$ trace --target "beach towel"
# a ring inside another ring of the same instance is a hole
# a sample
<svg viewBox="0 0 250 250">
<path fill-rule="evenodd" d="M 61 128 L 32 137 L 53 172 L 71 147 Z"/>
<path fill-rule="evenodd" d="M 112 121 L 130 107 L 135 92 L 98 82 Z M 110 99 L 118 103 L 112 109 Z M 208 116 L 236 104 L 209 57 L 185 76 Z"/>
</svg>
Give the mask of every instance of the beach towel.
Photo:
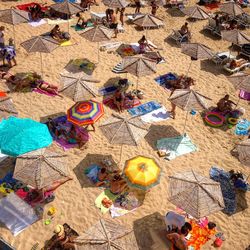
<svg viewBox="0 0 250 250">
<path fill-rule="evenodd" d="M 71 28 L 72 28 L 76 31 L 81 31 L 85 29 L 86 28 L 83 28 L 78 25 L 72 25 Z M 87 22 L 87 27 L 92 27 L 95 25 L 91 22 Z"/>
<path fill-rule="evenodd" d="M 237 207 L 236 200 L 236 195 L 233 184 L 230 181 L 230 174 L 222 169 L 216 167 L 212 167 L 209 172 L 210 176 L 211 179 L 215 181 L 220 183 L 222 193 L 225 205 L 225 207 L 223 210 L 224 213 L 231 215 L 236 212 Z"/>
<path fill-rule="evenodd" d="M 105 197 L 106 198 L 113 201 L 114 203 L 115 199 L 120 195 L 115 195 L 110 192 L 111 191 L 107 189 L 105 190 L 96 198 L 95 202 L 95 206 L 100 209 L 103 214 L 107 213 L 110 209 L 110 208 L 111 207 L 107 208 L 102 205 L 102 201 Z"/>
<path fill-rule="evenodd" d="M 170 118 L 170 115 L 164 106 L 151 112 L 147 114 L 141 116 L 141 120 L 147 123 L 159 122 L 162 121 L 166 120 Z"/>
<path fill-rule="evenodd" d="M 113 86 L 109 86 L 107 87 L 103 87 L 98 90 L 98 92 L 100 96 L 104 96 L 112 94 L 117 90 L 117 87 Z"/>
<path fill-rule="evenodd" d="M 119 74 L 126 73 L 126 71 L 123 71 L 122 68 L 122 62 L 118 63 L 112 70 L 113 73 Z"/>
<path fill-rule="evenodd" d="M 40 89 L 35 88 L 31 91 L 41 94 L 42 94 L 53 97 L 58 96 L 56 94 L 48 93 L 47 91 Z M 49 85 L 48 83 L 44 82 L 43 81 L 44 84 Z"/>
<path fill-rule="evenodd" d="M 213 2 L 215 3 L 211 3 L 205 4 L 205 8 L 210 9 L 208 10 L 213 10 L 219 8 L 219 3 L 217 2 Z"/>
<path fill-rule="evenodd" d="M 250 125 L 250 121 L 249 121 L 246 119 L 240 119 L 242 120 L 238 121 L 237 125 L 235 127 L 235 134 L 238 135 L 248 135 L 249 133 Z"/>
<path fill-rule="evenodd" d="M 96 183 L 98 182 L 98 173 L 100 169 L 101 168 L 97 165 L 94 164 L 92 165 L 85 170 L 86 177 L 87 176 L 90 180 L 91 182 L 95 184 Z"/>
<path fill-rule="evenodd" d="M 62 19 L 57 19 L 53 20 L 51 19 L 47 19 L 47 22 L 49 25 L 53 25 L 66 23 L 74 21 L 74 19 L 70 19 L 66 20 Z"/>
<path fill-rule="evenodd" d="M 240 90 L 239 94 L 239 98 L 245 100 L 250 101 L 250 93 L 243 90 Z"/>
<path fill-rule="evenodd" d="M 31 22 L 27 23 L 33 27 L 37 27 L 46 23 L 47 22 L 43 19 L 41 19 L 37 21 L 29 21 Z"/>
<path fill-rule="evenodd" d="M 130 99 L 126 97 L 124 101 L 124 106 L 123 108 L 125 109 L 129 109 L 137 106 L 141 104 L 140 100 L 136 98 L 132 100 L 130 100 Z M 114 110 L 117 110 L 117 108 L 113 101 L 113 97 L 108 97 L 103 100 L 103 104 Z"/>
<path fill-rule="evenodd" d="M 186 136 L 180 136 L 169 138 L 163 138 L 159 140 L 157 140 L 157 144 L 156 146 L 158 150 L 161 150 L 166 152 L 166 156 L 164 158 L 168 160 L 172 160 L 179 156 L 196 151 L 198 150 L 196 146 L 197 145 L 194 145 L 188 135 L 184 135 Z"/>
<path fill-rule="evenodd" d="M 0 97 L 7 97 L 7 94 L 4 92 L 0 91 Z"/>
<path fill-rule="evenodd" d="M 42 11 L 44 11 L 48 10 L 48 7 L 46 6 L 40 5 L 39 3 L 31 2 L 32 3 L 22 4 L 15 6 L 17 9 L 29 12 L 29 8 L 35 6 L 33 5 L 38 4 L 41 8 Z"/>
<path fill-rule="evenodd" d="M 167 82 L 170 80 L 174 80 L 178 79 L 178 76 L 176 74 L 169 72 L 169 73 L 162 75 L 154 79 L 156 82 L 156 83 L 165 88 L 170 90 L 171 88 L 172 90 L 172 86 Z"/>
<path fill-rule="evenodd" d="M 0 221 L 12 232 L 14 236 L 18 235 L 21 232 L 26 228 L 35 222 L 39 219 L 36 214 L 33 208 L 16 195 L 12 193 L 7 196 L 1 199 L 0 202 Z"/>
<path fill-rule="evenodd" d="M 112 218 L 114 218 L 122 216 L 127 214 L 131 212 L 136 210 L 138 208 L 135 208 L 131 210 L 127 210 L 120 207 L 115 207 L 117 206 L 112 205 L 110 209 L 110 213 Z"/>
<path fill-rule="evenodd" d="M 62 47 L 74 45 L 71 40 L 67 40 L 69 41 L 65 41 L 60 44 L 61 47 L 62 45 Z"/>
<path fill-rule="evenodd" d="M 69 61 L 65 68 L 68 72 L 76 73 L 81 72 L 83 72 L 88 75 L 92 75 L 92 74 L 96 67 L 96 65 L 88 59 L 84 58 L 76 58 L 78 59 L 73 59 Z"/>
<path fill-rule="evenodd" d="M 150 102 L 145 103 L 133 108 L 129 109 L 128 111 L 130 115 L 134 116 L 138 116 L 147 114 L 159 108 L 161 108 L 161 105 L 158 103 L 154 101 L 150 101 Z"/>
<path fill-rule="evenodd" d="M 171 231 L 172 229 L 177 227 L 179 230 L 184 225 L 185 221 L 185 217 L 182 215 L 176 213 L 172 211 L 171 211 L 167 213 L 165 217 L 165 221 L 167 229 L 167 231 Z"/>
</svg>

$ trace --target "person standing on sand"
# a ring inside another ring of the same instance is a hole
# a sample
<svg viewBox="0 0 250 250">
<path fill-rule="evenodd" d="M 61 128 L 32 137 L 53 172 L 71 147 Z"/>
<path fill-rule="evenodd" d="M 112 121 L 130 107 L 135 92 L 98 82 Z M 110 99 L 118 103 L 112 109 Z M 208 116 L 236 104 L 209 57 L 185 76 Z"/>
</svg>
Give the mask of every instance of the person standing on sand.
<svg viewBox="0 0 250 250">
<path fill-rule="evenodd" d="M 122 9 L 118 8 L 117 7 L 116 13 L 117 15 L 119 11 L 120 13 L 120 17 L 119 18 L 122 25 L 123 27 L 124 25 L 124 16 L 125 8 L 120 8 Z"/>
<path fill-rule="evenodd" d="M 140 13 L 141 4 L 140 0 L 135 0 L 135 6 L 136 6 L 135 10 L 135 14 Z"/>
<path fill-rule="evenodd" d="M 114 38 L 117 38 L 118 30 L 117 28 L 118 24 L 117 18 L 116 14 L 115 14 L 113 9 L 110 11 L 111 19 L 110 29 L 114 29 L 115 34 Z"/>
<path fill-rule="evenodd" d="M 151 13 L 151 14 L 155 16 L 158 8 L 159 8 L 159 7 L 156 2 L 157 1 L 153 0 L 151 3 L 151 8 L 152 6 Z"/>
</svg>

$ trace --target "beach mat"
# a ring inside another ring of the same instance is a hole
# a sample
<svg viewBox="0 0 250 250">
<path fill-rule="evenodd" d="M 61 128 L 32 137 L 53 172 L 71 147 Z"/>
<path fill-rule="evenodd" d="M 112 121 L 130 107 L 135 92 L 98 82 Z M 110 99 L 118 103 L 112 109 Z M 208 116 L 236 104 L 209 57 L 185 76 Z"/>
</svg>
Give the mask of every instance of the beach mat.
<svg viewBox="0 0 250 250">
<path fill-rule="evenodd" d="M 38 4 L 41 8 L 42 11 L 47 11 L 48 9 L 48 7 L 46 6 L 40 5 L 39 3 L 31 2 L 32 3 L 22 4 L 15 6 L 17 9 L 29 12 L 29 8 L 35 6 L 33 5 Z"/>
<path fill-rule="evenodd" d="M 149 123 L 158 122 L 166 120 L 170 118 L 170 115 L 164 106 L 151 112 L 147 114 L 141 116 L 141 120 L 144 122 Z"/>
<path fill-rule="evenodd" d="M 65 70 L 69 71 L 67 72 L 76 73 L 83 72 L 88 75 L 92 75 L 92 74 L 96 67 L 96 65 L 88 59 L 84 58 L 76 58 L 78 59 L 73 59 L 69 61 L 69 63 L 65 66 Z"/>
<path fill-rule="evenodd" d="M 41 25 L 46 24 L 46 21 L 43 19 L 41 19 L 37 21 L 29 21 L 31 22 L 27 23 L 33 27 L 37 27 Z"/>
<path fill-rule="evenodd" d="M 115 195 L 110 192 L 111 191 L 107 189 L 105 190 L 96 198 L 95 202 L 95 206 L 100 209 L 103 214 L 107 213 L 110 209 L 110 208 L 111 207 L 107 208 L 102 205 L 102 201 L 105 197 L 106 198 L 113 201 L 113 203 L 118 196 L 119 198 L 119 195 Z"/>
<path fill-rule="evenodd" d="M 104 96 L 113 94 L 117 89 L 117 87 L 113 86 L 109 86 L 107 87 L 103 87 L 98 90 L 99 95 Z"/>
<path fill-rule="evenodd" d="M 147 114 L 159 108 L 161 108 L 161 105 L 158 103 L 154 101 L 149 101 L 151 102 L 148 102 L 144 104 L 142 104 L 136 107 L 132 108 L 128 110 L 129 114 L 133 116 L 138 116 Z"/>
<path fill-rule="evenodd" d="M 118 74 L 127 73 L 127 72 L 122 70 L 122 62 L 121 62 L 117 64 L 112 70 L 113 73 Z"/>
<path fill-rule="evenodd" d="M 71 25 L 70 27 L 74 29 L 76 31 L 82 31 L 86 29 L 84 28 L 83 28 L 77 25 Z M 87 23 L 87 27 L 92 27 L 95 25 L 93 23 L 89 22 Z"/>
<path fill-rule="evenodd" d="M 177 79 L 177 75 L 173 73 L 169 72 L 170 73 L 165 74 L 155 78 L 156 79 L 154 79 L 156 83 L 165 88 L 169 90 L 173 87 L 172 86 L 166 82 L 169 80 L 175 80 Z"/>
<path fill-rule="evenodd" d="M 71 22 L 75 19 L 63 20 L 65 19 L 57 19 L 53 20 L 51 19 L 47 19 L 47 23 L 50 25 L 62 24 L 65 23 Z"/>
<path fill-rule="evenodd" d="M 197 151 L 197 149 L 196 145 L 194 145 L 188 135 L 184 136 L 180 136 L 169 138 L 163 138 L 159 140 L 157 140 L 156 146 L 158 150 L 164 150 L 166 153 L 166 157 L 165 155 L 164 159 L 171 160 L 175 159 L 175 158 L 185 154 Z"/>
</svg>

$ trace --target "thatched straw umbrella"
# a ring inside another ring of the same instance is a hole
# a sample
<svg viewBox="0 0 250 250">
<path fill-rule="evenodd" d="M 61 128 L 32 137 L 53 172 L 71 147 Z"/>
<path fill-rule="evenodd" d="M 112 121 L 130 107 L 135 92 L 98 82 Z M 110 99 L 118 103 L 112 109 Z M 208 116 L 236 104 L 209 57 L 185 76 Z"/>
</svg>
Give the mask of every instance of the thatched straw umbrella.
<svg viewBox="0 0 250 250">
<path fill-rule="evenodd" d="M 172 103 L 180 108 L 185 111 L 186 111 L 186 116 L 184 126 L 184 134 L 185 132 L 186 124 L 187 120 L 187 116 L 189 111 L 194 110 L 200 111 L 208 109 L 206 102 L 206 100 L 212 100 L 207 97 L 193 90 L 189 89 L 182 89 L 178 90 L 175 90 L 168 100 Z"/>
<path fill-rule="evenodd" d="M 4 118 L 8 118 L 10 116 L 18 116 L 18 113 L 11 99 L 12 98 L 6 97 L 0 97 L 0 121 Z"/>
<path fill-rule="evenodd" d="M 78 73 L 74 73 L 74 74 L 70 73 L 66 74 L 61 74 L 60 76 L 62 84 L 63 82 L 63 86 L 60 90 L 61 93 L 70 98 L 74 101 L 76 102 L 80 101 L 89 100 L 98 96 L 98 91 L 94 83 L 98 83 L 99 81 L 94 79 L 90 76 L 82 72 Z"/>
<path fill-rule="evenodd" d="M 125 145 L 137 146 L 140 140 L 144 137 L 145 137 L 148 132 L 149 127 L 139 118 L 141 117 L 128 117 L 124 115 L 119 115 L 113 114 L 110 118 L 105 121 L 99 126 L 103 133 L 106 138 L 108 139 L 109 143 L 122 145 L 121 147 L 121 151 L 120 156 L 121 158 L 122 152 L 122 146 Z"/>
<path fill-rule="evenodd" d="M 135 56 L 130 56 L 123 58 L 123 60 L 121 64 L 122 71 L 127 72 L 136 76 L 137 76 L 137 83 L 136 88 L 138 88 L 138 81 L 139 77 L 149 75 L 155 73 L 156 73 L 156 61 L 142 55 L 137 55 Z"/>
<path fill-rule="evenodd" d="M 129 3 L 125 0 L 103 0 L 103 2 L 102 0 L 103 4 L 111 8 L 123 8 L 127 7 Z"/>
<path fill-rule="evenodd" d="M 102 25 L 96 25 L 98 26 L 88 28 L 82 33 L 80 34 L 81 36 L 89 41 L 93 42 L 97 42 L 98 44 L 98 64 L 100 60 L 99 45 L 100 42 L 107 41 L 111 39 L 114 33 L 114 31 L 113 30 L 106 27 Z"/>
<path fill-rule="evenodd" d="M 228 77 L 228 79 L 233 85 L 236 90 L 243 90 L 247 92 L 250 92 L 250 75 L 245 73 L 239 73 Z"/>
<path fill-rule="evenodd" d="M 191 67 L 192 61 L 192 60 L 205 59 L 212 59 L 215 53 L 208 47 L 202 44 L 198 43 L 182 43 L 181 46 L 181 52 L 191 57 L 191 61 L 186 75 L 188 75 L 189 72 Z"/>
<path fill-rule="evenodd" d="M 225 30 L 221 32 L 222 39 L 227 40 L 225 41 L 233 42 L 231 43 L 241 45 L 245 44 L 250 43 L 250 37 L 242 32 L 236 29 L 232 30 Z"/>
<path fill-rule="evenodd" d="M 239 155 L 239 159 L 241 163 L 245 165 L 250 167 L 250 139 L 248 139 L 246 140 L 241 142 L 237 144 L 236 149 Z"/>
<path fill-rule="evenodd" d="M 66 0 L 65 1 L 51 5 L 50 8 L 55 11 L 61 13 L 66 14 L 69 19 L 71 17 L 69 16 L 76 14 L 80 12 L 83 12 L 84 10 L 79 4 L 70 2 L 71 1 Z M 69 30 L 69 20 L 68 22 L 68 32 Z"/>
<path fill-rule="evenodd" d="M 69 176 L 68 170 L 65 163 L 65 159 L 66 155 L 59 154 L 49 149 L 43 148 L 38 150 L 27 153 L 17 157 L 17 159 L 14 173 L 13 178 L 21 181 L 26 184 L 31 186 L 34 188 L 39 190 L 43 188 L 51 185 L 55 182 L 65 178 Z"/>
<path fill-rule="evenodd" d="M 222 12 L 226 13 L 234 17 L 240 15 L 241 15 L 245 12 L 243 10 L 239 5 L 234 2 L 226 2 L 220 5 L 220 7 L 221 12 Z"/>
<path fill-rule="evenodd" d="M 169 176 L 169 201 L 189 214 L 197 219 L 204 217 L 221 210 L 224 208 L 224 203 L 222 194 L 220 184 L 193 171 L 187 171 L 189 172 L 178 173 L 173 176 Z"/>
<path fill-rule="evenodd" d="M 28 53 L 35 52 L 39 52 L 40 54 L 41 72 L 43 76 L 43 62 L 42 53 L 50 53 L 55 49 L 60 46 L 59 42 L 58 42 L 53 39 L 49 37 L 43 36 L 36 36 L 20 44 Z"/>
<path fill-rule="evenodd" d="M 15 25 L 22 23 L 29 22 L 29 16 L 28 12 L 12 8 L 13 9 L 0 10 L 0 22 L 2 22 L 7 23 L 12 25 L 13 29 L 14 43 L 16 43 L 15 34 Z"/>
<path fill-rule="evenodd" d="M 77 237 L 74 241 L 77 250 L 100 250 L 104 249 L 109 250 L 115 250 L 119 249 L 120 250 L 124 249 L 129 250 L 139 250 L 135 236 L 133 230 L 126 227 L 113 221 L 105 219 L 100 219 L 95 225 L 90 228 L 84 233 Z"/>
<path fill-rule="evenodd" d="M 208 13 L 205 10 L 198 6 L 192 6 L 185 8 L 182 10 L 181 11 L 190 18 L 194 19 L 203 20 L 208 19 L 209 17 Z"/>
</svg>

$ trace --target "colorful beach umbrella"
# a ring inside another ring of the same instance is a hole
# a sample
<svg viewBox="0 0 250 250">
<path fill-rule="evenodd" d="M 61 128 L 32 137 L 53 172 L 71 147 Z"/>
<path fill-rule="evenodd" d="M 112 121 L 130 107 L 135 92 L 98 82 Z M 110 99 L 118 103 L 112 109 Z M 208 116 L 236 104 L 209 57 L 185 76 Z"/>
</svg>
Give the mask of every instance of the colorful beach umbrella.
<svg viewBox="0 0 250 250">
<path fill-rule="evenodd" d="M 4 119 L 0 124 L 0 149 L 2 153 L 15 157 L 22 154 L 42 148 L 49 146 L 52 142 L 52 138 L 48 129 L 47 125 L 40 123 L 28 118 L 23 118 L 9 117 L 8 119 Z"/>
<path fill-rule="evenodd" d="M 104 111 L 103 104 L 95 101 L 80 101 L 82 102 L 78 102 L 70 108 L 67 112 L 67 120 L 78 126 L 88 125 L 93 124 L 97 121 L 104 115 Z"/>
<path fill-rule="evenodd" d="M 124 170 L 123 172 L 127 181 L 128 185 L 132 187 L 138 188 L 146 191 L 150 189 L 154 186 L 158 184 L 159 184 L 160 179 L 161 169 L 154 159 L 142 156 L 138 156 L 126 161 Z"/>
</svg>

